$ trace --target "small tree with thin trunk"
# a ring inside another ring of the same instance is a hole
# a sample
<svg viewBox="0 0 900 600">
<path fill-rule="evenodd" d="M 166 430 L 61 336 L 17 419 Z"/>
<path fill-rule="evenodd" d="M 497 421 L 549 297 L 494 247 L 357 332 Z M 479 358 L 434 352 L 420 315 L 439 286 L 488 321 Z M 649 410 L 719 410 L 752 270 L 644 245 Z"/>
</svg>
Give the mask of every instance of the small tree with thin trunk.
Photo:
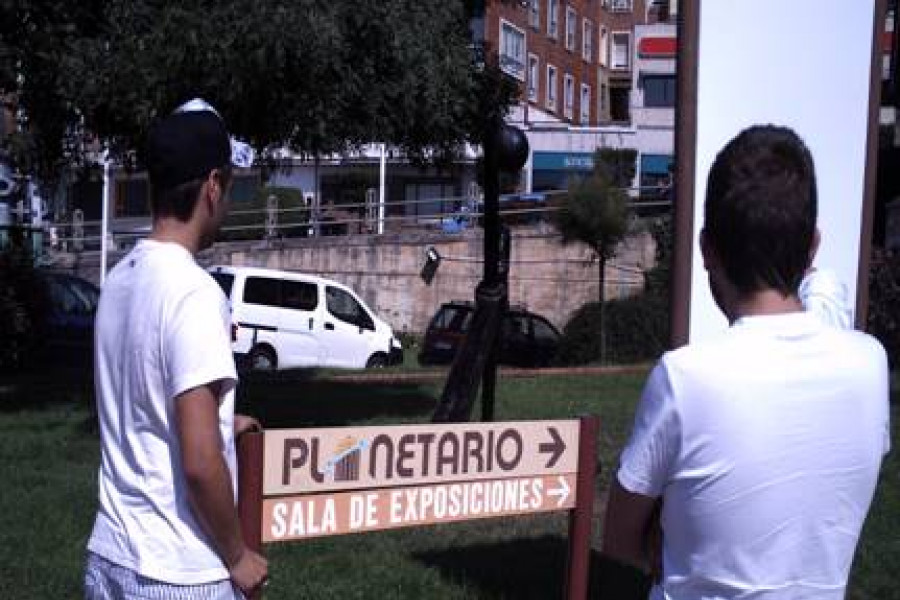
<svg viewBox="0 0 900 600">
<path fill-rule="evenodd" d="M 563 244 L 584 243 L 594 252 L 598 260 L 600 320 L 600 359 L 603 363 L 606 359 L 605 290 L 605 271 L 608 261 L 616 255 L 619 244 L 627 232 L 628 214 L 627 195 L 621 188 L 616 187 L 603 169 L 597 169 L 589 178 L 574 181 L 570 185 L 562 206 L 555 214 L 555 225 L 560 233 Z"/>
</svg>

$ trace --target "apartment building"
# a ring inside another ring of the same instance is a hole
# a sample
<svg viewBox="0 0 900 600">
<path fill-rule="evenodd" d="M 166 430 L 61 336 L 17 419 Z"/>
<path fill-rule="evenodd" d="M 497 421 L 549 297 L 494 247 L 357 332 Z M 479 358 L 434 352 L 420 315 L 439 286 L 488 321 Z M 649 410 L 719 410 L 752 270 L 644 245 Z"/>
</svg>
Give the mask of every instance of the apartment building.
<svg viewBox="0 0 900 600">
<path fill-rule="evenodd" d="M 631 92 L 631 120 L 635 133 L 635 147 L 638 151 L 638 175 L 636 183 L 644 196 L 652 196 L 671 185 L 672 169 L 674 162 L 674 142 L 676 87 L 676 27 L 674 23 L 661 21 L 651 24 L 636 25 L 634 29 L 634 41 L 635 45 Z"/>
<path fill-rule="evenodd" d="M 674 143 L 674 101 L 669 107 L 655 106 L 655 89 L 666 83 L 650 78 L 650 107 L 645 107 L 634 92 L 645 83 L 638 69 L 646 61 L 665 60 L 667 64 L 646 63 L 654 69 L 667 69 L 665 76 L 674 78 L 674 50 L 676 2 L 668 0 L 526 0 L 515 3 L 494 1 L 487 4 L 485 35 L 489 48 L 497 53 L 501 70 L 520 83 L 520 100 L 507 120 L 525 130 L 533 151 L 525 170 L 521 188 L 526 192 L 562 188 L 570 177 L 584 174 L 592 169 L 594 152 L 599 147 L 633 148 L 658 158 L 641 162 L 656 171 L 665 170 L 671 159 Z M 648 42 L 640 54 L 639 27 L 656 27 L 645 35 L 666 38 L 665 42 Z M 645 179 L 643 172 L 634 181 L 636 187 Z M 663 49 L 672 54 L 658 55 Z"/>
<path fill-rule="evenodd" d="M 565 123 L 578 126 L 596 126 L 614 121 L 628 122 L 628 90 L 631 84 L 631 44 L 635 8 L 641 9 L 642 0 L 526 0 L 519 3 L 491 2 L 487 5 L 485 38 L 490 49 L 497 53 L 501 70 L 521 84 L 522 117 L 524 124 L 548 122 Z"/>
</svg>

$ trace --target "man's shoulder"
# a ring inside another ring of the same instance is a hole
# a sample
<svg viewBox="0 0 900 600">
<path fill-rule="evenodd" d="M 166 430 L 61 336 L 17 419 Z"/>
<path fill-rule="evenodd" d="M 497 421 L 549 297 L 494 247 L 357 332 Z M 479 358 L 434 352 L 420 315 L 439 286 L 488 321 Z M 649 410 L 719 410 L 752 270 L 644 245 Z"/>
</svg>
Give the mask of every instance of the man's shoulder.
<svg viewBox="0 0 900 600">
<path fill-rule="evenodd" d="M 729 364 L 745 350 L 742 344 L 727 332 L 706 340 L 691 343 L 664 353 L 660 360 L 660 364 L 667 369 L 686 371 L 699 371 L 716 370 L 719 363 Z"/>
<path fill-rule="evenodd" d="M 730 330 L 710 339 L 690 344 L 665 353 L 659 361 L 670 377 L 676 376 L 694 379 L 708 377 L 714 379 L 729 374 L 739 374 L 743 369 L 738 367 L 751 365 L 758 368 L 778 362 L 812 360 L 842 365 L 854 365 L 864 372 L 887 364 L 886 351 L 878 339 L 865 332 L 837 328 L 810 319 L 812 329 L 792 339 L 791 335 L 785 336 L 792 348 L 785 352 L 771 353 L 773 347 L 768 345 L 769 336 L 746 335 L 741 331 Z"/>
</svg>

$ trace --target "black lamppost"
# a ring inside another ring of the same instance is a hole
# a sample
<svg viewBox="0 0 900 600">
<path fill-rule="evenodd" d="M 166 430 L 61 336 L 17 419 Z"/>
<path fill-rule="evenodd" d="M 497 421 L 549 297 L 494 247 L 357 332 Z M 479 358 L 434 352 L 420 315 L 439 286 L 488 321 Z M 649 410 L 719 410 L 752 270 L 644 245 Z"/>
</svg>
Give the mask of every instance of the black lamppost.
<svg viewBox="0 0 900 600">
<path fill-rule="evenodd" d="M 498 104 L 492 97 L 492 90 L 482 85 L 480 103 L 484 120 L 482 128 L 483 216 L 483 278 L 475 290 L 475 310 L 469 330 L 455 358 L 433 419 L 437 422 L 469 421 L 480 378 L 482 393 L 482 421 L 493 421 L 498 348 L 502 322 L 508 301 L 507 286 L 510 250 L 509 233 L 501 228 L 499 213 L 499 176 L 501 171 L 514 172 L 520 171 L 528 158 L 528 142 L 522 131 L 505 123 Z M 486 25 L 484 0 L 474 0 L 471 25 L 476 66 L 486 70 L 484 34 Z"/>
</svg>

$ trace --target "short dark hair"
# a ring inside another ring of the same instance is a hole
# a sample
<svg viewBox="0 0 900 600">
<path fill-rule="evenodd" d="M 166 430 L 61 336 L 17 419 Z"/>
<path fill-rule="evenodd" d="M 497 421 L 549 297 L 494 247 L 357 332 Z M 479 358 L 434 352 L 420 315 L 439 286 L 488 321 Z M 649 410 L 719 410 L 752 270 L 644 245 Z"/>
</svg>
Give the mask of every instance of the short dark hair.
<svg viewBox="0 0 900 600">
<path fill-rule="evenodd" d="M 817 191 L 813 159 L 802 139 L 790 129 L 771 125 L 751 127 L 741 132 L 719 152 L 710 170 L 707 185 L 704 226 L 706 239 L 723 264 L 726 276 L 742 295 L 766 289 L 776 289 L 786 296 L 796 293 L 809 262 L 817 221 Z"/>
<path fill-rule="evenodd" d="M 150 199 L 151 211 L 154 218 L 165 217 L 173 217 L 182 222 L 187 222 L 193 213 L 199 197 L 201 189 L 207 179 L 196 179 L 168 188 L 158 189 L 150 182 Z M 231 165 L 224 165 L 219 170 L 221 187 L 226 188 L 231 178 Z"/>
</svg>

